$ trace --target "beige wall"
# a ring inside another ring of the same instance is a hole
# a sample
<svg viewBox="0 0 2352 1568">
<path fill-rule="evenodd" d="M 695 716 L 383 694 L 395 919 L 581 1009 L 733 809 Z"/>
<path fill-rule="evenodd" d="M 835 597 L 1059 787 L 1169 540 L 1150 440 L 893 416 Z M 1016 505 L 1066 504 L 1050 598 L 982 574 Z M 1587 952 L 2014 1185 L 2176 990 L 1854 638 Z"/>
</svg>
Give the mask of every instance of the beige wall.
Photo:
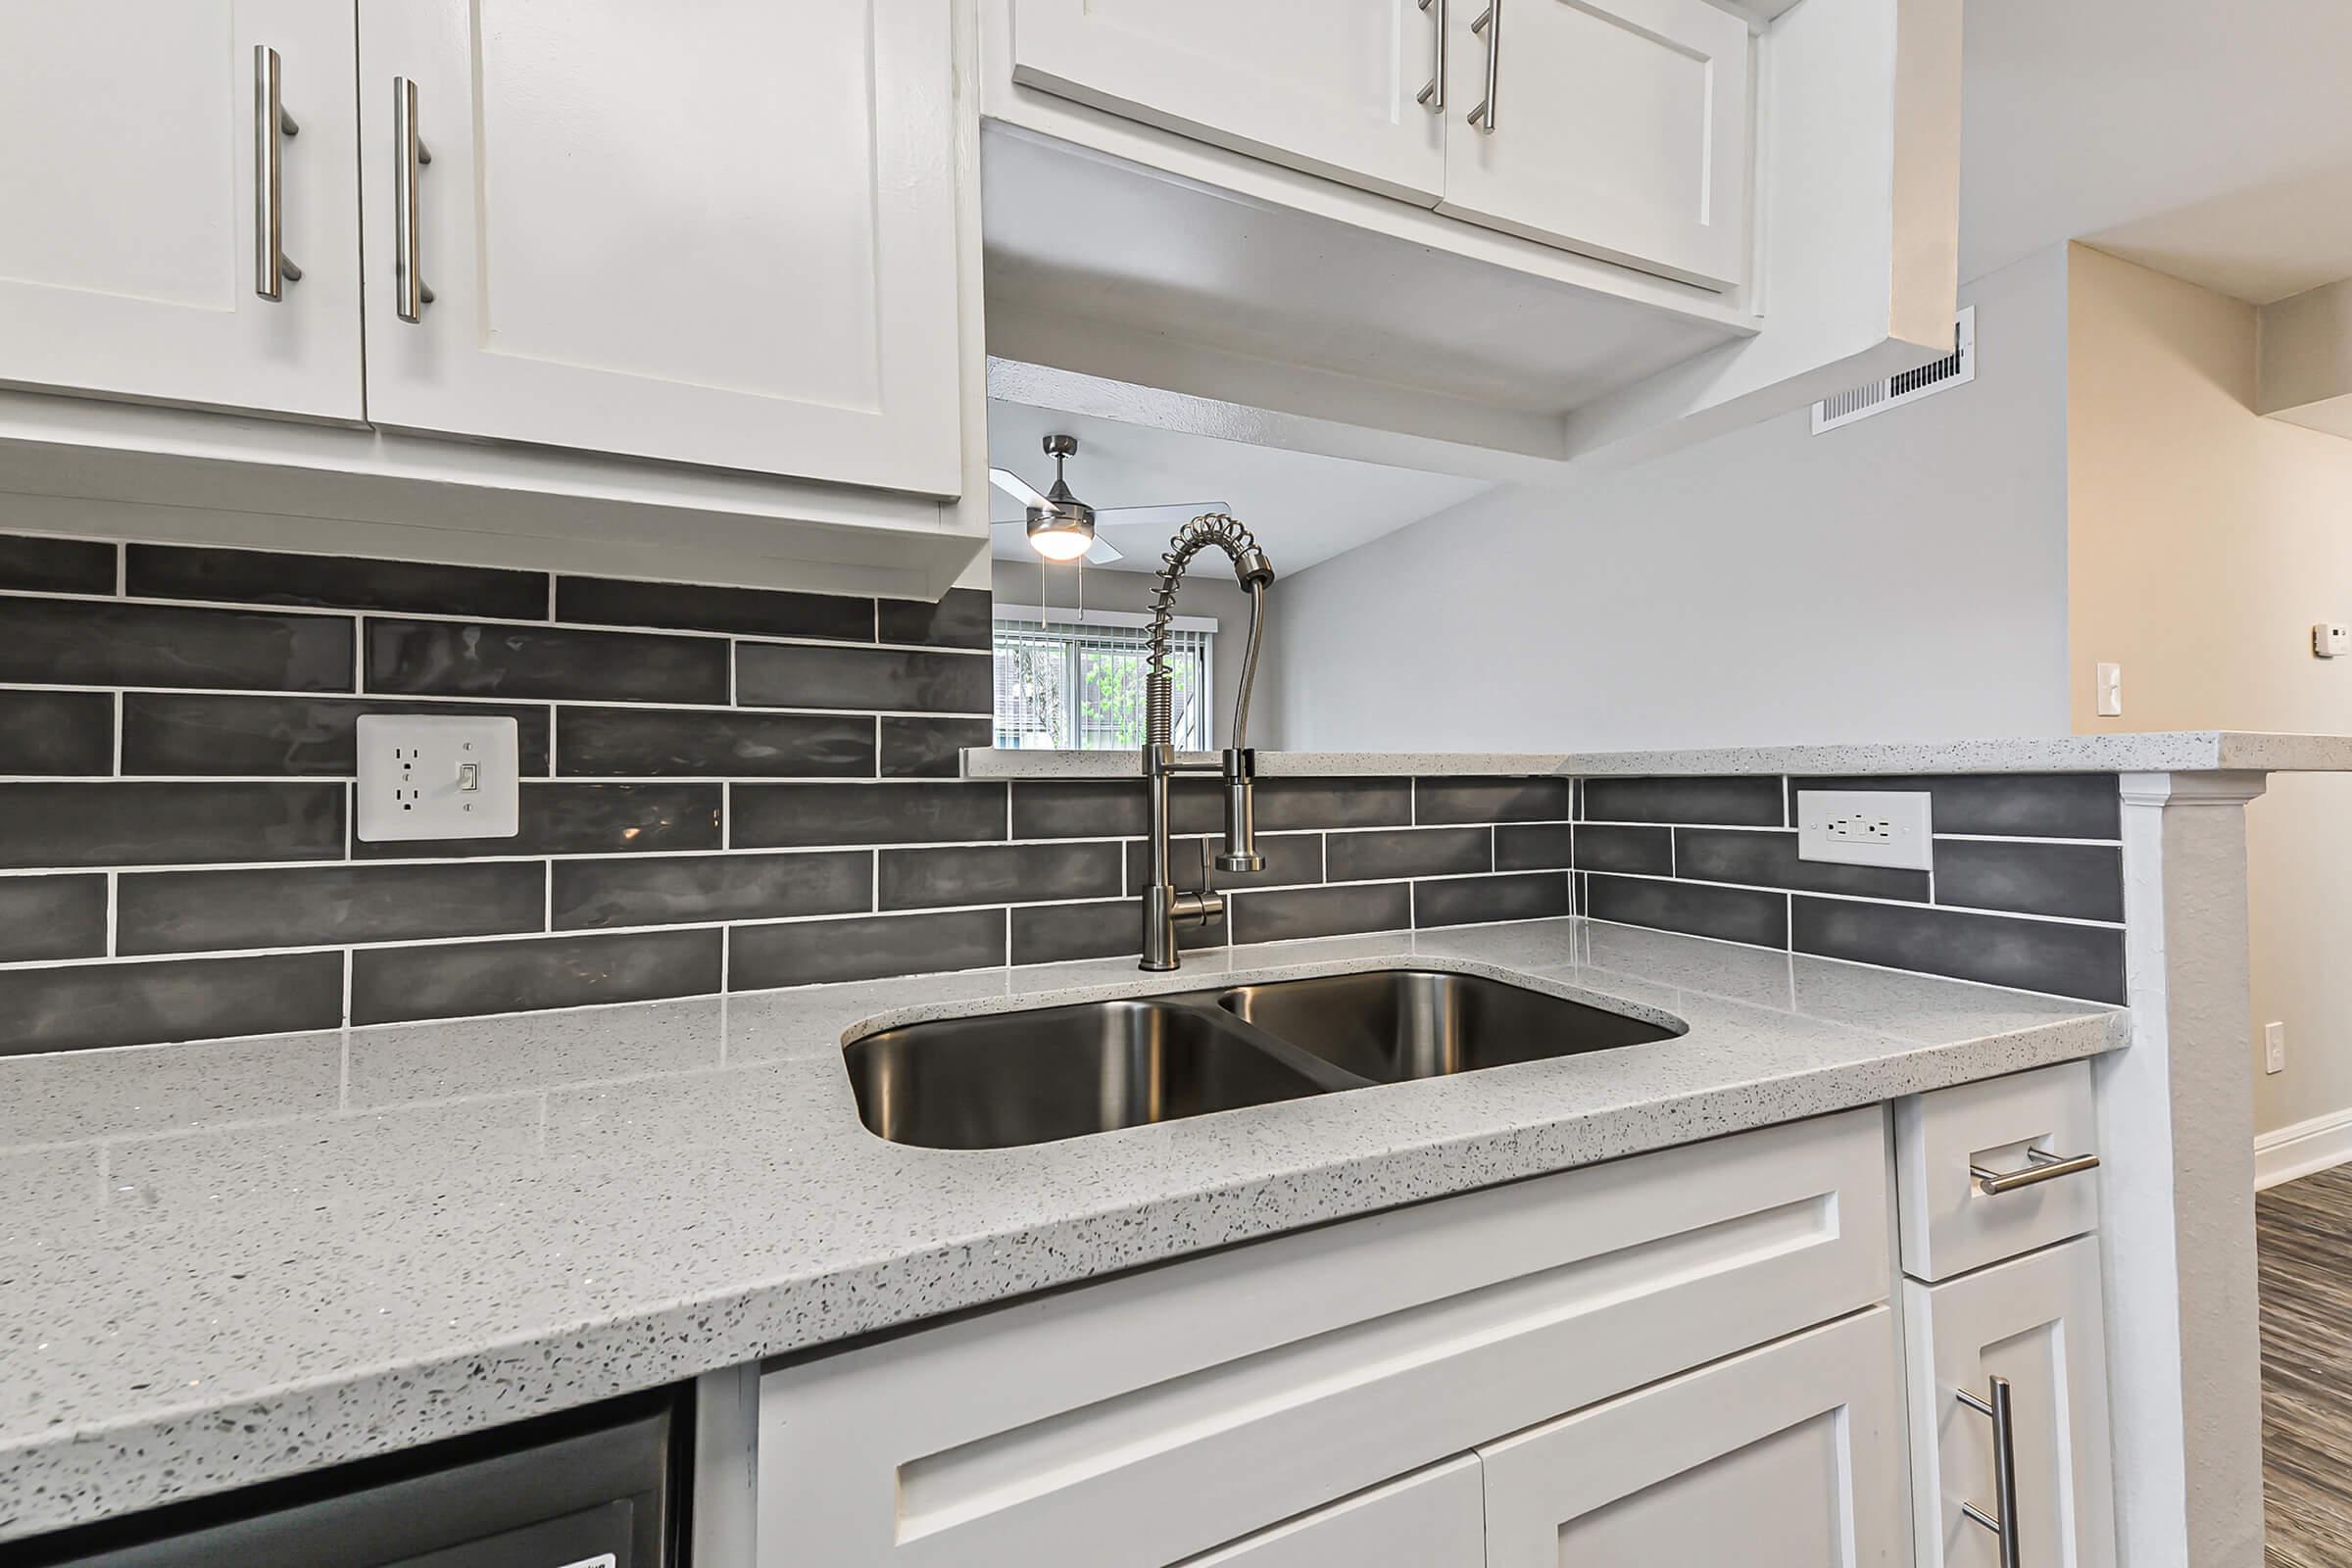
<svg viewBox="0 0 2352 1568">
<path fill-rule="evenodd" d="M 2352 618 L 2352 442 L 2253 415 L 2257 332 L 2253 308 L 2080 246 L 2070 263 L 2068 413 L 2069 679 L 2075 729 L 2084 732 L 2210 727 L 2352 733 L 2352 660 L 2319 661 L 2308 652 L 2312 622 Z M 2281 1076 L 2263 1075 L 2255 1041 L 2245 1047 L 2256 1079 L 2258 1133 L 2352 1111 L 2352 777 L 2281 776 L 2249 814 L 2255 1019 L 2288 1024 L 2290 1065 Z M 2093 666 L 2102 661 L 2122 663 L 2125 713 L 2118 719 L 2093 714 Z"/>
</svg>

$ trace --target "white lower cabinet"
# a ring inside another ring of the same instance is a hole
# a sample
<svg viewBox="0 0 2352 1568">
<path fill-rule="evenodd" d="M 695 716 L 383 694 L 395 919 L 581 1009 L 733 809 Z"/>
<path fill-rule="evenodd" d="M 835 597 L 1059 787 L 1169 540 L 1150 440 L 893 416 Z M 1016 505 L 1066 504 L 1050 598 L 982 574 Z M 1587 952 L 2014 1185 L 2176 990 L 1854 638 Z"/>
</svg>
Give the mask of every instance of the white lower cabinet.
<svg viewBox="0 0 2352 1568">
<path fill-rule="evenodd" d="M 1479 1568 L 1486 1560 L 1480 1467 L 1477 1456 L 1465 1455 L 1372 1489 L 1185 1561 L 1181 1568 Z"/>
<path fill-rule="evenodd" d="M 2002 1561 L 1995 1532 L 1963 1512 L 1968 1503 L 2015 1533 L 2019 1561 L 2039 1568 L 2108 1568 L 2116 1561 L 2099 1243 L 2088 1236 L 1935 1285 L 1908 1280 L 1903 1287 L 1909 1366 L 1918 1568 L 1995 1568 Z M 2015 1516 L 2004 1520 L 1994 1416 L 1962 1396 L 1995 1406 L 1994 1380 L 2005 1382 Z"/>
<path fill-rule="evenodd" d="M 1784 1568 L 1891 1568 L 1908 1560 L 1901 1500 L 1902 1451 L 1896 1328 L 1888 1309 L 1876 1308 L 1481 1447 L 1486 1494 L 1487 1562 L 1491 1568 L 1648 1568 L 1668 1564 L 1737 1563 Z"/>
</svg>

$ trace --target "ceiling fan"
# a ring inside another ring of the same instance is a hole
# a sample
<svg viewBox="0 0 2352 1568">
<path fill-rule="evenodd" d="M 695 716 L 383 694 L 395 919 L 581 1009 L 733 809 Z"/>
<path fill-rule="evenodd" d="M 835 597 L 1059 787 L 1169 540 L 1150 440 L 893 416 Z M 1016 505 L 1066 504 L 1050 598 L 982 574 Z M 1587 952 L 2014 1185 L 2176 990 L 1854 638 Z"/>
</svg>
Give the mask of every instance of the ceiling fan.
<svg viewBox="0 0 2352 1568">
<path fill-rule="evenodd" d="M 991 483 L 1025 506 L 1024 519 L 994 523 L 991 528 L 999 544 L 1024 539 L 1037 554 L 1056 563 L 1083 560 L 1100 566 L 1120 560 L 1126 553 L 1102 536 L 1104 529 L 1130 538 L 1129 549 L 1146 552 L 1156 542 L 1148 536 L 1154 530 L 1173 529 L 1196 515 L 1228 510 L 1222 501 L 1096 509 L 1077 497 L 1066 484 L 1063 463 L 1079 451 L 1077 437 L 1057 432 L 1042 439 L 1043 451 L 1055 461 L 1055 475 L 1051 489 L 1042 493 L 1007 467 L 990 467 Z"/>
</svg>

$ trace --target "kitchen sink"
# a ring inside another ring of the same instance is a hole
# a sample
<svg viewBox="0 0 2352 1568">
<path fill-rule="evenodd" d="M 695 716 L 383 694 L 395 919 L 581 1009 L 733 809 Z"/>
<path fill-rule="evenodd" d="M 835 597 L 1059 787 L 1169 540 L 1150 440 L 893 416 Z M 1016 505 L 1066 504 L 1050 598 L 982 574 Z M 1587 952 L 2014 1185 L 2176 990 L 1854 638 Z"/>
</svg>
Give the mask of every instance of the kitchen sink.
<svg viewBox="0 0 2352 1568">
<path fill-rule="evenodd" d="M 846 1047 L 846 1059 L 861 1118 L 870 1130 L 894 1142 L 946 1150 L 1015 1147 L 1292 1099 L 1352 1085 L 1313 1060 L 1255 1038 L 1254 1032 L 1209 1007 L 1143 998 L 905 1025 L 861 1039 Z"/>
<path fill-rule="evenodd" d="M 1489 978 L 1441 971 L 1400 969 L 1368 971 L 1236 987 L 1215 994 L 1217 1004 L 1262 1029 L 1364 1080 L 1388 1083 L 1602 1051 L 1673 1038 L 1679 1030 Z"/>
<path fill-rule="evenodd" d="M 1339 1091 L 1608 1050 L 1673 1038 L 1678 1029 L 1488 978 L 1434 970 L 1385 969 L 908 1024 L 879 1032 L 847 1045 L 844 1054 L 861 1119 L 873 1133 L 900 1144 L 961 1150 L 1018 1147 Z"/>
</svg>

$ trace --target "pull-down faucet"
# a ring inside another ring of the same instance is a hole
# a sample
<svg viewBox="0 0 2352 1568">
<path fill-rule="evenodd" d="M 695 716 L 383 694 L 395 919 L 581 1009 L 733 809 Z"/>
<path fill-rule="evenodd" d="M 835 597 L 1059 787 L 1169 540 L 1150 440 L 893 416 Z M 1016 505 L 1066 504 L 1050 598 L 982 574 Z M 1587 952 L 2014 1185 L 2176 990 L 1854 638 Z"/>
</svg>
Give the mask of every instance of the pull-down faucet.
<svg viewBox="0 0 2352 1568">
<path fill-rule="evenodd" d="M 1255 845 L 1253 808 L 1254 754 L 1248 746 L 1247 725 L 1263 626 L 1264 596 L 1275 572 L 1248 527 L 1221 512 L 1195 517 L 1176 533 L 1159 568 L 1152 601 L 1147 684 L 1147 734 L 1141 760 L 1150 800 L 1149 873 L 1142 895 L 1142 969 L 1164 972 L 1179 967 L 1178 928 L 1203 925 L 1225 912 L 1225 898 L 1209 889 L 1178 890 L 1171 879 L 1170 783 L 1177 774 L 1222 773 L 1225 796 L 1225 846 L 1214 861 L 1220 869 L 1241 872 L 1261 870 L 1264 862 Z M 1232 738 L 1219 762 L 1183 760 L 1172 743 L 1172 678 L 1166 660 L 1166 641 L 1175 596 L 1194 555 L 1212 544 L 1231 558 L 1238 582 L 1250 594 L 1250 630 L 1235 710 Z"/>
</svg>

